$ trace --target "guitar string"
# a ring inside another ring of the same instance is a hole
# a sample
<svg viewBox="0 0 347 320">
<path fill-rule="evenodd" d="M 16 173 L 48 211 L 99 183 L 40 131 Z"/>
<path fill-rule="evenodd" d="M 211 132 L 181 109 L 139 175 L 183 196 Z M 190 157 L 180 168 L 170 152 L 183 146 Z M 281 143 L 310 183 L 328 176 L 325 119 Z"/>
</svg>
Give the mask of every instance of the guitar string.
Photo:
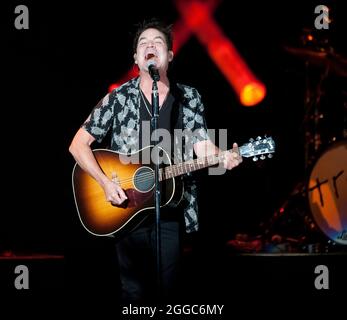
<svg viewBox="0 0 347 320">
<path fill-rule="evenodd" d="M 154 178 L 154 175 L 151 173 L 145 173 L 147 174 L 142 174 L 138 176 L 140 178 L 134 179 L 132 176 L 132 178 L 128 178 L 120 180 L 117 182 L 121 185 L 123 185 L 127 183 L 132 183 L 135 179 L 136 181 L 137 182 L 144 182 L 153 178 Z"/>
<path fill-rule="evenodd" d="M 139 174 L 137 177 L 136 181 L 139 182 L 143 182 L 150 179 L 151 177 L 151 180 L 154 176 L 154 173 L 152 172 L 149 173 Z M 127 177 L 129 178 L 125 178 L 118 181 L 119 184 L 131 183 L 134 181 L 134 177 Z M 206 160 L 205 162 L 199 162 L 195 160 L 193 160 L 192 165 L 194 164 L 194 165 L 198 164 L 198 165 L 202 163 L 202 164 L 206 164 Z M 172 168 L 170 175 L 171 175 L 174 170 Z M 180 175 L 180 173 L 181 173 L 179 169 L 177 169 Z M 219 157 L 223 158 L 223 154 Z M 176 176 L 177 175 L 173 175 L 172 177 Z M 215 157 L 218 158 L 218 156 Z M 215 163 L 211 164 L 212 165 Z"/>
<path fill-rule="evenodd" d="M 139 174 L 140 179 L 138 179 L 136 180 L 141 182 L 144 181 L 150 177 L 153 177 L 153 172 L 151 172 L 149 173 Z M 195 165 L 206 164 L 206 162 L 209 162 L 206 160 L 207 156 L 205 159 L 205 161 L 201 162 L 198 161 L 198 159 L 194 159 L 191 163 L 191 165 Z M 127 177 L 129 178 L 125 178 L 118 181 L 119 183 L 130 182 L 134 180 L 134 178 L 132 177 Z M 223 158 L 223 154 L 219 155 L 221 156 L 215 156 L 217 160 L 217 158 Z M 163 169 L 166 170 L 164 169 L 169 168 L 167 167 Z M 212 163 L 211 165 L 213 165 Z M 171 167 L 173 167 L 172 165 Z M 179 169 L 178 170 L 179 172 Z"/>
<path fill-rule="evenodd" d="M 154 178 L 154 174 L 152 173 L 146 173 L 142 174 L 139 174 L 137 177 L 139 178 L 134 179 L 134 177 L 127 178 L 119 180 L 118 182 L 120 185 L 123 184 L 133 182 L 135 179 L 137 183 L 138 182 L 144 182 L 150 179 Z"/>
<path fill-rule="evenodd" d="M 128 178 L 127 178 L 117 181 L 121 184 L 122 184 L 136 180 L 138 182 L 143 182 L 150 179 L 154 177 L 154 174 L 152 173 L 146 173 L 144 174 L 139 174 L 136 179 L 132 178 L 134 177 Z"/>
<path fill-rule="evenodd" d="M 154 175 L 153 171 L 149 173 L 140 174 L 136 177 L 139 177 L 135 180 L 138 182 L 143 182 L 150 179 L 150 178 L 153 179 Z M 120 185 L 128 183 L 133 183 L 134 179 L 134 177 L 130 177 L 128 178 L 122 179 L 117 182 L 120 184 Z M 191 162 L 192 166 L 194 164 L 201 164 L 201 162 L 199 163 L 198 160 L 199 159 L 195 159 Z M 222 158 L 220 159 L 221 161 L 224 156 L 224 153 L 223 153 L 219 156 L 215 156 L 217 160 L 217 158 Z M 204 163 L 202 164 L 206 164 L 206 157 Z M 167 168 L 164 168 L 164 172 L 165 170 Z M 174 177 L 175 175 L 171 176 Z M 173 171 L 174 170 L 170 171 L 173 172 Z M 180 174 L 179 170 L 178 171 Z"/>
<path fill-rule="evenodd" d="M 135 181 L 139 182 L 143 182 L 149 179 L 149 178 L 153 178 L 153 172 L 149 173 L 141 174 L 137 177 L 140 177 Z M 119 184 L 123 184 L 129 182 L 133 182 L 134 178 L 132 177 L 127 177 L 129 178 L 125 178 L 118 181 Z M 201 161 L 199 164 L 199 159 L 194 159 L 191 163 L 192 165 L 201 164 Z M 221 161 L 224 156 L 224 152 L 220 155 L 215 156 L 216 158 L 216 159 L 220 158 Z M 202 163 L 205 164 L 207 160 L 207 157 L 205 157 L 203 162 Z M 163 169 L 165 170 L 169 167 L 167 167 Z M 173 167 L 172 165 L 171 167 Z M 161 170 L 163 170 L 162 168 Z"/>
<path fill-rule="evenodd" d="M 148 173 L 140 174 L 137 176 L 140 177 L 136 179 L 137 182 L 143 182 L 147 180 L 149 180 L 149 178 L 153 178 L 154 175 L 152 171 L 151 173 Z M 125 178 L 118 181 L 119 184 L 123 184 L 127 182 L 131 182 L 134 181 L 134 178 L 132 177 L 128 177 L 130 178 Z M 193 160 L 192 164 L 199 164 L 199 162 L 195 160 Z M 202 163 L 205 164 L 205 163 L 206 162 Z"/>
<path fill-rule="evenodd" d="M 149 173 L 140 174 L 137 176 L 141 177 L 141 179 L 137 179 L 137 181 L 140 181 L 147 178 L 147 177 L 151 177 L 153 176 L 153 172 L 151 172 Z M 133 177 L 130 177 L 126 178 L 119 180 L 120 184 L 121 183 L 134 180 L 134 178 Z M 199 162 L 194 160 L 192 163 L 192 165 L 199 164 Z M 178 171 L 180 171 L 179 168 Z M 203 164 L 205 164 L 204 162 Z"/>
</svg>

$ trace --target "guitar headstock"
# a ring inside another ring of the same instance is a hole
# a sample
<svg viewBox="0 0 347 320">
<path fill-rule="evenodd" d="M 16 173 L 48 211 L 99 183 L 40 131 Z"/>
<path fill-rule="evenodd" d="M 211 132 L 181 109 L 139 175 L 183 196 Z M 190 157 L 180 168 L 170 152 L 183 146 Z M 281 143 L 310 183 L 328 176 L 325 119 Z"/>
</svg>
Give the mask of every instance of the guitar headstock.
<svg viewBox="0 0 347 320">
<path fill-rule="evenodd" d="M 275 144 L 274 140 L 270 137 L 263 137 L 258 136 L 255 140 L 250 138 L 249 142 L 239 147 L 239 150 L 242 157 L 253 157 L 253 161 L 257 161 L 258 159 L 258 155 L 261 160 L 263 160 L 267 157 L 264 155 L 268 155 L 269 158 L 272 158 L 272 155 L 275 151 Z"/>
</svg>

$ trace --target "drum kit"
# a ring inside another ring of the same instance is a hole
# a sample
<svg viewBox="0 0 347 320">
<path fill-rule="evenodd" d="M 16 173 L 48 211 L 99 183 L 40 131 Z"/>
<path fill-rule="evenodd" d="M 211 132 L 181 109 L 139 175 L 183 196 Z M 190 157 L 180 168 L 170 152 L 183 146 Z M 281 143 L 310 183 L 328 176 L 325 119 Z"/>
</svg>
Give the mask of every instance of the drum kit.
<svg viewBox="0 0 347 320">
<path fill-rule="evenodd" d="M 305 112 L 302 127 L 305 157 L 306 178 L 298 183 L 283 205 L 274 214 L 267 226 L 267 232 L 281 234 L 281 239 L 289 239 L 288 243 L 297 250 L 303 250 L 303 252 L 328 252 L 336 248 L 347 250 L 347 91 L 344 87 L 347 81 L 347 58 L 335 52 L 334 47 L 328 46 L 326 40 L 323 45 L 312 45 L 314 38 L 312 34 L 306 33 L 304 38 L 311 39 L 310 43 L 306 42 L 302 47 L 285 46 L 285 51 L 290 55 L 304 62 L 305 67 L 306 87 L 304 108 Z M 329 83 L 334 90 L 326 89 Z M 343 86 L 337 86 L 338 82 L 343 82 Z"/>
</svg>

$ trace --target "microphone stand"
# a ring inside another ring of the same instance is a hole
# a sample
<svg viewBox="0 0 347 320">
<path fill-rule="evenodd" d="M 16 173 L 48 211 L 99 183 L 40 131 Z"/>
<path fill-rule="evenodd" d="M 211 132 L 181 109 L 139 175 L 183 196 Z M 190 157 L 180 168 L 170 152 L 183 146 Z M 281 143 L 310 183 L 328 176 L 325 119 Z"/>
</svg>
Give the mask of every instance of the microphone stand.
<svg viewBox="0 0 347 320">
<path fill-rule="evenodd" d="M 155 145 L 153 150 L 157 151 L 156 152 L 153 159 L 151 155 L 151 158 L 153 163 L 155 175 L 155 182 L 154 180 L 155 187 L 154 191 L 155 203 L 155 209 L 156 241 L 156 256 L 157 278 L 157 293 L 159 298 L 161 297 L 162 287 L 161 257 L 161 246 L 160 223 L 160 200 L 161 196 L 159 180 L 159 149 L 156 147 L 158 143 L 158 129 L 159 107 L 159 95 L 158 91 L 157 82 L 159 79 L 159 74 L 157 77 L 153 77 L 152 92 L 151 98 L 152 102 L 153 115 L 151 121 L 151 127 L 153 135 L 153 140 L 155 141 Z"/>
</svg>

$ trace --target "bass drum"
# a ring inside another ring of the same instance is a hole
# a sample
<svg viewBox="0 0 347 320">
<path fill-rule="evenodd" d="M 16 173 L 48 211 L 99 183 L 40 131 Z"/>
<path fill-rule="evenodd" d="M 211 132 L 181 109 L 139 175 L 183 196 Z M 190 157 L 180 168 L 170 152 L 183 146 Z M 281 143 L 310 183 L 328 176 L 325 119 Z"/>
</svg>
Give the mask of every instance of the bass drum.
<svg viewBox="0 0 347 320">
<path fill-rule="evenodd" d="M 311 213 L 317 225 L 327 237 L 339 244 L 347 245 L 347 139 L 336 143 L 329 147 L 317 160 L 310 175 L 308 187 L 308 197 Z"/>
</svg>

